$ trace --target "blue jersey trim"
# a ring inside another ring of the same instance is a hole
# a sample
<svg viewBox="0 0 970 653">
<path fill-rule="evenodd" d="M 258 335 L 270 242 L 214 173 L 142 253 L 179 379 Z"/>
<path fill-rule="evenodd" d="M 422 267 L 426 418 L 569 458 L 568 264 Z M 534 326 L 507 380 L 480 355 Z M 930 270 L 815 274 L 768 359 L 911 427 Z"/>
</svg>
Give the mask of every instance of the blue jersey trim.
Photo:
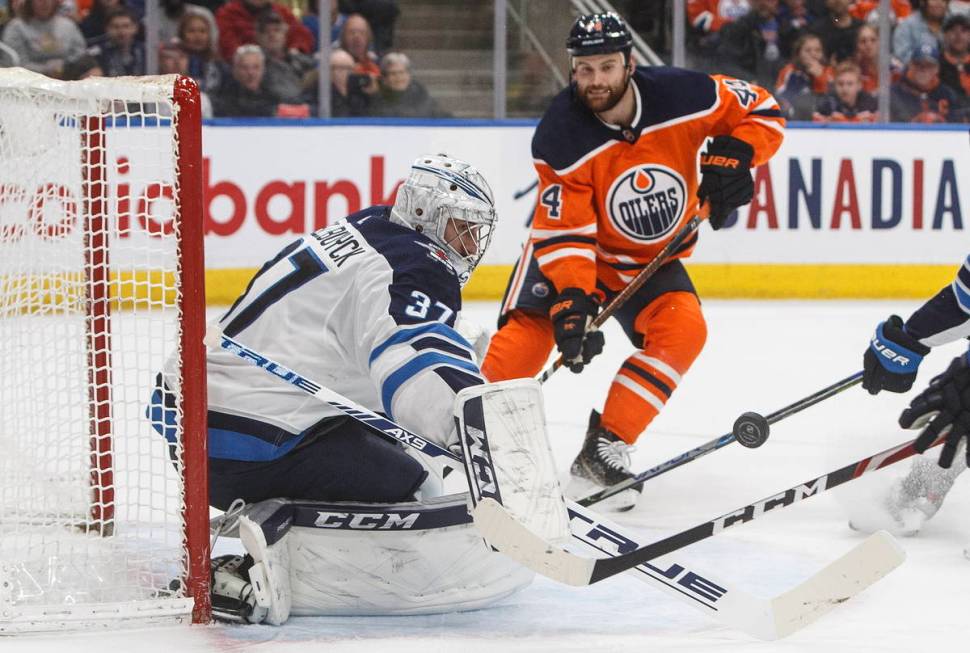
<svg viewBox="0 0 970 653">
<path fill-rule="evenodd" d="M 401 386 L 423 370 L 440 365 L 446 365 L 466 370 L 475 374 L 480 374 L 479 368 L 472 362 L 437 352 L 428 352 L 419 355 L 407 362 L 387 377 L 382 385 L 381 394 L 382 404 L 387 415 L 393 419 L 392 404 L 394 396 Z"/>
<path fill-rule="evenodd" d="M 960 285 L 959 278 L 952 283 L 952 287 L 954 294 L 961 309 L 966 313 L 970 313 L 970 294 Z"/>
<path fill-rule="evenodd" d="M 276 445 L 255 436 L 237 431 L 209 427 L 208 432 L 208 453 L 210 458 L 216 458 L 257 462 L 275 460 L 287 454 L 304 439 L 305 434 L 299 434 L 281 445 Z"/>
<path fill-rule="evenodd" d="M 166 401 L 161 388 L 157 388 L 153 391 L 149 405 L 146 410 L 146 415 L 151 422 L 153 429 L 165 438 L 171 445 L 178 445 L 178 428 L 176 420 L 177 411 L 173 408 L 166 405 Z"/>
<path fill-rule="evenodd" d="M 472 346 L 456 331 L 452 327 L 440 322 L 432 322 L 413 327 L 401 328 L 372 350 L 369 359 L 369 366 L 390 347 L 399 344 L 406 342 L 429 333 L 437 334 L 457 343 L 471 350 Z"/>
</svg>

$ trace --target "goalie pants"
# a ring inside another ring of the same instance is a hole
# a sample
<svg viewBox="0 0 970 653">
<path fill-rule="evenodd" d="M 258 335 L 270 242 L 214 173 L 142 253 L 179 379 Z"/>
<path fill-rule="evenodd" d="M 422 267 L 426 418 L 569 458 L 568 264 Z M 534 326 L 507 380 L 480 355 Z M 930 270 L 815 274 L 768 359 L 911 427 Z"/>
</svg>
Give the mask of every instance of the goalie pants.
<svg viewBox="0 0 970 653">
<path fill-rule="evenodd" d="M 234 499 L 241 498 L 248 504 L 279 497 L 311 501 L 357 501 L 379 503 L 410 501 L 427 476 L 423 467 L 400 447 L 368 431 L 363 425 L 349 417 L 335 417 L 322 422 L 314 438 L 282 457 L 274 460 L 256 462 L 209 458 L 210 505 L 226 511 Z"/>
<path fill-rule="evenodd" d="M 639 350 L 628 357 L 618 371 L 609 389 L 602 417 L 602 425 L 632 445 L 663 407 L 703 347 L 707 334 L 706 325 L 695 290 L 685 268 L 678 259 L 664 265 L 613 314 L 634 346 Z M 492 382 L 538 375 L 555 345 L 552 324 L 547 314 L 555 299 L 555 287 L 541 273 L 535 260 L 531 259 L 525 276 L 507 289 L 498 331 L 492 339 L 482 366 L 483 374 Z M 605 293 L 608 304 L 618 293 L 599 285 L 599 289 Z"/>
</svg>

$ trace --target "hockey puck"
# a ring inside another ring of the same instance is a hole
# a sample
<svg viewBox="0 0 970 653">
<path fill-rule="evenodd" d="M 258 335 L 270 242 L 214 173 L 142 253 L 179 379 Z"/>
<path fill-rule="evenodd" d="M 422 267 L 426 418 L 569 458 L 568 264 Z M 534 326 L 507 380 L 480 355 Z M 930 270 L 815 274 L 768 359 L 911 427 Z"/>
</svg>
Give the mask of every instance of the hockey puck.
<svg viewBox="0 0 970 653">
<path fill-rule="evenodd" d="M 733 434 L 739 443 L 748 448 L 756 448 L 761 446 L 767 441 L 770 430 L 769 424 L 766 418 L 759 414 L 754 412 L 746 412 L 737 418 L 733 426 Z"/>
</svg>

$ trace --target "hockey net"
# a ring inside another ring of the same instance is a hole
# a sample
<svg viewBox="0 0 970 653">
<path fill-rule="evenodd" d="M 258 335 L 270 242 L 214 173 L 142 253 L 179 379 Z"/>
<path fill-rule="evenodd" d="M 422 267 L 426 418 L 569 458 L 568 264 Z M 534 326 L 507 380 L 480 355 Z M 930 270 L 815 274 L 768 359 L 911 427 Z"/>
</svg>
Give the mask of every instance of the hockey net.
<svg viewBox="0 0 970 653">
<path fill-rule="evenodd" d="M 208 517 L 205 455 L 204 274 L 202 253 L 201 136 L 198 90 L 190 79 L 173 76 L 59 82 L 19 69 L 0 70 L 0 633 L 208 619 Z"/>
</svg>

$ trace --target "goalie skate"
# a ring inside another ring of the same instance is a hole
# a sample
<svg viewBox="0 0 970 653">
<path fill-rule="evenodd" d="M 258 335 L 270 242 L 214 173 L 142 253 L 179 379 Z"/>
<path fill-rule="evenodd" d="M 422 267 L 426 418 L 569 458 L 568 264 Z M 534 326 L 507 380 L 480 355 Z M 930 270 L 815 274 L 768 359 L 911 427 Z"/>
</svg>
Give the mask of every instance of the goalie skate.
<svg viewBox="0 0 970 653">
<path fill-rule="evenodd" d="M 211 561 L 211 583 L 212 613 L 214 618 L 220 621 L 232 623 L 262 623 L 268 610 L 257 605 L 253 588 L 247 575 L 254 562 L 251 556 L 229 555 L 218 556 Z"/>
<path fill-rule="evenodd" d="M 567 491 L 570 496 L 576 498 L 584 497 L 634 477 L 630 469 L 630 459 L 629 455 L 633 448 L 611 432 L 600 426 L 600 414 L 593 409 L 590 416 L 586 437 L 582 448 L 570 468 L 571 479 Z M 641 486 L 623 491 L 599 503 L 600 507 L 607 510 L 626 511 L 631 509 L 635 506 L 641 490 Z"/>
</svg>

